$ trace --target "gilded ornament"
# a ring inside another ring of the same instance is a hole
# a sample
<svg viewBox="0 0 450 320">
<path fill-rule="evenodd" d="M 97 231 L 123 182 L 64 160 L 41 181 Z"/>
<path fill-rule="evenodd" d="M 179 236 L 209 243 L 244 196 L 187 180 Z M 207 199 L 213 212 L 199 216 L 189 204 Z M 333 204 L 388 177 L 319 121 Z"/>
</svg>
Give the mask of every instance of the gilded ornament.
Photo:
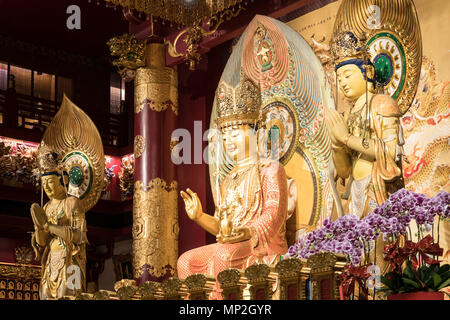
<svg viewBox="0 0 450 320">
<path fill-rule="evenodd" d="M 157 282 L 150 281 L 146 281 L 145 283 L 139 286 L 138 291 L 140 295 L 142 300 L 154 300 L 156 299 L 156 295 L 161 284 Z"/>
<path fill-rule="evenodd" d="M 275 271 L 277 272 L 280 279 L 284 279 L 296 277 L 300 275 L 303 264 L 301 260 L 296 258 L 291 258 L 289 259 L 285 259 L 277 263 L 275 267 Z"/>
<path fill-rule="evenodd" d="M 217 280 L 220 284 L 222 288 L 237 286 L 241 278 L 242 274 L 241 270 L 235 269 L 228 269 L 221 272 L 217 275 Z"/>
<path fill-rule="evenodd" d="M 210 19 L 214 16 L 219 14 L 224 11 L 232 11 L 231 9 L 241 4 L 244 0 L 206 0 L 190 2 L 189 3 L 183 0 L 168 1 L 156 0 L 142 0 L 138 1 L 132 0 L 103 0 L 116 6 L 120 6 L 141 12 L 142 12 L 153 17 L 157 17 L 175 24 L 183 26 L 191 26 L 200 24 L 204 19 Z"/>
<path fill-rule="evenodd" d="M 163 292 L 165 300 L 169 300 L 174 299 L 179 299 L 181 294 L 181 288 L 183 284 L 183 283 L 180 279 L 176 278 L 171 278 L 164 280 L 161 285 L 161 288 Z"/>
<path fill-rule="evenodd" d="M 173 67 L 159 66 L 160 67 L 150 66 L 150 67 L 137 69 L 136 73 L 135 88 L 135 113 L 137 114 L 141 112 L 145 107 L 149 107 L 151 110 L 159 112 L 165 111 L 169 106 L 175 114 L 178 115 L 178 83 L 177 72 Z"/>
<path fill-rule="evenodd" d="M 129 300 L 133 297 L 136 292 L 138 288 L 135 280 L 127 279 L 123 279 L 115 283 L 114 288 L 114 289 L 121 300 Z"/>
<path fill-rule="evenodd" d="M 176 263 L 178 256 L 178 221 L 177 198 L 177 182 L 173 181 L 169 184 L 160 178 L 155 178 L 146 185 L 141 181 L 136 181 L 134 187 L 133 210 L 133 227 L 132 231 L 133 239 L 133 257 L 134 275 L 138 278 L 144 273 L 145 269 L 152 275 L 156 277 L 161 277 L 168 273 L 174 276 Z"/>
<path fill-rule="evenodd" d="M 144 152 L 146 148 L 146 139 L 141 135 L 136 135 L 134 139 L 134 153 L 135 159 L 140 157 Z"/>
<path fill-rule="evenodd" d="M 270 272 L 270 268 L 265 264 L 254 264 L 246 269 L 244 274 L 247 278 L 248 279 L 250 284 L 254 283 L 263 282 L 267 281 L 267 277 L 269 276 Z"/>
<path fill-rule="evenodd" d="M 109 300 L 111 295 L 109 291 L 105 290 L 99 290 L 93 294 L 93 299 L 88 299 L 91 300 Z"/>
<path fill-rule="evenodd" d="M 134 35 L 128 34 L 124 34 L 124 35 L 112 38 L 106 43 L 109 47 L 112 56 L 117 56 L 118 58 L 113 61 L 113 65 L 119 68 L 119 73 L 127 82 L 133 80 L 135 77 L 135 70 L 141 67 L 145 66 L 144 56 L 145 50 L 145 42 L 137 40 Z"/>
</svg>

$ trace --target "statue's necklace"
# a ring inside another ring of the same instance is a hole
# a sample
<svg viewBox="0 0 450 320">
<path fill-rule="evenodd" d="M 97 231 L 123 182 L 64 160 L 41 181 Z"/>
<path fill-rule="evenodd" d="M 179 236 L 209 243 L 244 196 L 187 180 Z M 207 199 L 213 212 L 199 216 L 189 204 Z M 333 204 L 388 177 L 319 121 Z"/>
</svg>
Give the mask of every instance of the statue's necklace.
<svg viewBox="0 0 450 320">
<path fill-rule="evenodd" d="M 55 205 L 51 204 L 48 206 L 47 207 L 49 215 L 49 218 L 56 221 L 56 219 L 60 211 L 61 207 L 64 202 L 64 200 L 60 200 L 59 203 Z"/>
</svg>

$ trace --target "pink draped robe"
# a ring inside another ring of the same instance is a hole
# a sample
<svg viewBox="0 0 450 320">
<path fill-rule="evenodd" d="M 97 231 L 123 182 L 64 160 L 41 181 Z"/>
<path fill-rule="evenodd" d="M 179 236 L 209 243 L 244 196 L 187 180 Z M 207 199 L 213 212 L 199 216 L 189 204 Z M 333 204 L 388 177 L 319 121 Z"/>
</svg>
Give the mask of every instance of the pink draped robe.
<svg viewBox="0 0 450 320">
<path fill-rule="evenodd" d="M 283 166 L 277 162 L 270 162 L 264 165 L 255 165 L 248 170 L 237 188 L 238 193 L 242 196 L 243 205 L 240 211 L 233 213 L 234 226 L 250 228 L 254 237 L 247 241 L 231 244 L 225 244 L 217 243 L 204 246 L 188 251 L 181 255 L 177 263 L 178 277 L 184 279 L 195 272 L 216 277 L 218 273 L 229 268 L 245 269 L 256 262 L 260 262 L 270 264 L 276 262 L 288 249 L 285 236 L 286 226 L 288 193 L 287 188 L 287 178 Z M 236 177 L 235 168 L 226 177 L 221 187 L 222 199 L 226 199 L 230 192 L 234 192 L 231 181 Z"/>
</svg>

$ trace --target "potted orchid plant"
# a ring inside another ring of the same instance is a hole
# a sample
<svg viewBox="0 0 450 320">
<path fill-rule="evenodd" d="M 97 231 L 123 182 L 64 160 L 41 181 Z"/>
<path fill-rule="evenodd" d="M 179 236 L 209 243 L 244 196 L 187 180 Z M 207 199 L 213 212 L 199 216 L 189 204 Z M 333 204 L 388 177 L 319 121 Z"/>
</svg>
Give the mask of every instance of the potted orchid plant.
<svg viewBox="0 0 450 320">
<path fill-rule="evenodd" d="M 349 262 L 341 277 L 341 292 L 344 299 L 355 298 L 354 291 L 356 283 L 359 290 L 359 299 L 368 299 L 367 281 L 370 277 L 369 268 L 377 262 L 369 262 L 369 252 L 376 249 L 376 239 L 381 236 L 389 243 L 384 249 L 385 255 L 384 259 L 390 263 L 393 271 L 380 278 L 384 286 L 381 291 L 387 294 L 402 294 L 414 291 L 425 291 L 433 293 L 449 285 L 448 279 L 450 266 L 439 266 L 439 262 L 435 258 L 442 255 L 442 250 L 434 240 L 434 227 L 435 217 L 438 216 L 437 236 L 439 239 L 439 224 L 441 220 L 448 219 L 450 214 L 450 194 L 443 191 L 429 199 L 425 195 L 402 189 L 390 196 L 388 200 L 361 220 L 357 216 L 348 214 L 333 221 L 329 219 L 325 220 L 323 226 L 301 238 L 288 250 L 287 257 L 307 258 L 319 252 L 331 252 L 344 254 L 348 256 Z M 413 237 L 411 230 L 411 223 L 416 223 L 418 231 Z M 424 236 L 432 229 L 433 235 Z"/>
</svg>

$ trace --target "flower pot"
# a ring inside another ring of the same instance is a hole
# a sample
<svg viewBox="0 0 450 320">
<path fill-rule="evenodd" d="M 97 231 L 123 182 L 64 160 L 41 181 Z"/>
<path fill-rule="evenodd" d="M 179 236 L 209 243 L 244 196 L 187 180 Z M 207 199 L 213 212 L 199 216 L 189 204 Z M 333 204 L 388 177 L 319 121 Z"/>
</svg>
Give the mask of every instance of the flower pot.
<svg viewBox="0 0 450 320">
<path fill-rule="evenodd" d="M 387 300 L 444 300 L 444 293 L 442 292 L 436 292 L 421 291 L 417 292 L 414 292 L 398 294 L 394 294 L 388 295 Z"/>
</svg>

